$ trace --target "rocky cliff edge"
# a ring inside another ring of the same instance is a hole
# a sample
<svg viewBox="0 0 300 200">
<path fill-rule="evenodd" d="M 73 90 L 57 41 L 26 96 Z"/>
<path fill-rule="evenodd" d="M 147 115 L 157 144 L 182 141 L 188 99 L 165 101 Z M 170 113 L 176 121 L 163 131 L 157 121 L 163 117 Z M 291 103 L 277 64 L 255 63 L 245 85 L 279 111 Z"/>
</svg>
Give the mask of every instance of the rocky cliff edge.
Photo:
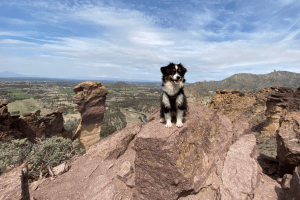
<svg viewBox="0 0 300 200">
<path fill-rule="evenodd" d="M 40 199 L 75 199 L 128 200 L 134 199 L 167 200 L 226 199 L 230 200 L 241 199 L 280 199 L 284 192 L 278 183 L 262 174 L 262 171 L 256 159 L 258 155 L 255 148 L 256 143 L 255 136 L 249 133 L 249 125 L 246 120 L 232 124 L 228 118 L 204 106 L 193 103 L 189 105 L 189 112 L 185 118 L 183 127 L 179 128 L 175 126 L 168 129 L 159 121 L 159 109 L 155 111 L 148 121 L 147 125 L 143 126 L 139 123 L 130 124 L 124 130 L 117 132 L 95 144 L 83 155 L 75 159 L 69 164 L 71 170 L 53 178 L 46 178 L 29 184 L 29 191 L 31 198 Z M 21 195 L 20 176 L 21 166 L 0 177 L 0 199 L 20 199 Z"/>
</svg>

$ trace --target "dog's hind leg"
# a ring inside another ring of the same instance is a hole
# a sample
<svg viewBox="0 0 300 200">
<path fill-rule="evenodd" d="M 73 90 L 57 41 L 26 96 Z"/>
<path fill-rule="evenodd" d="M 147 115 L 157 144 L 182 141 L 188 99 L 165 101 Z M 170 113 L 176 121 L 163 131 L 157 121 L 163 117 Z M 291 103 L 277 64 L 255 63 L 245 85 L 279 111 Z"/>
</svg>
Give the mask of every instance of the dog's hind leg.
<svg viewBox="0 0 300 200">
<path fill-rule="evenodd" d="M 171 107 L 170 101 L 168 97 L 165 93 L 162 94 L 161 107 L 160 118 L 160 122 L 166 122 L 166 123 L 165 127 L 170 128 L 172 125 L 171 120 L 172 118 L 170 109 Z"/>
<path fill-rule="evenodd" d="M 165 116 L 163 110 L 161 110 L 160 117 L 160 123 L 164 123 L 166 120 L 165 121 Z"/>
</svg>

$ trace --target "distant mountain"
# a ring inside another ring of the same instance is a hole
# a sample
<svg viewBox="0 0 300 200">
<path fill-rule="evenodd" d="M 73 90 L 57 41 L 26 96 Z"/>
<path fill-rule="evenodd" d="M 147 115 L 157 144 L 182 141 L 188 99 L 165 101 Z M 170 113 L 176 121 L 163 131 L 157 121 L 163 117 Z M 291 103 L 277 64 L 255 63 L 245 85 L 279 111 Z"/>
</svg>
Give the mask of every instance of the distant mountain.
<svg viewBox="0 0 300 200">
<path fill-rule="evenodd" d="M 94 81 L 99 81 L 102 83 L 108 83 L 121 81 L 125 82 L 153 82 L 155 81 L 151 81 L 142 79 L 126 79 L 118 78 L 100 77 L 88 77 L 82 76 L 66 77 L 62 78 L 52 77 L 48 77 L 32 75 L 25 75 L 12 72 L 8 71 L 3 71 L 5 72 L 0 72 L 0 78 L 30 78 L 47 79 L 51 79 L 70 80 L 80 80 L 85 81 L 89 80 Z"/>
<path fill-rule="evenodd" d="M 9 78 L 22 77 L 26 77 L 28 76 L 24 75 L 8 71 L 3 71 L 5 72 L 0 72 L 0 77 L 3 78 Z"/>
<path fill-rule="evenodd" d="M 187 87 L 192 87 L 203 96 L 209 95 L 213 94 L 216 90 L 227 89 L 238 89 L 244 92 L 248 92 L 255 91 L 260 90 L 258 89 L 274 86 L 281 86 L 290 87 L 294 89 L 294 90 L 300 86 L 300 74 L 291 72 L 283 71 L 276 71 L 266 74 L 258 75 L 246 73 L 242 73 L 233 75 L 221 81 L 197 82 Z"/>
<path fill-rule="evenodd" d="M 105 87 L 108 88 L 129 88 L 136 87 L 136 86 L 129 84 L 125 82 L 115 82 L 117 83 L 106 84 Z"/>
<path fill-rule="evenodd" d="M 89 77 L 79 76 L 75 76 L 73 77 L 68 77 L 65 79 L 70 79 L 83 80 L 87 80 L 98 81 L 102 82 L 104 79 L 104 81 L 115 82 L 121 82 L 119 81 L 126 82 L 154 82 L 152 81 L 141 79 L 130 79 L 118 78 L 102 77 Z"/>
</svg>

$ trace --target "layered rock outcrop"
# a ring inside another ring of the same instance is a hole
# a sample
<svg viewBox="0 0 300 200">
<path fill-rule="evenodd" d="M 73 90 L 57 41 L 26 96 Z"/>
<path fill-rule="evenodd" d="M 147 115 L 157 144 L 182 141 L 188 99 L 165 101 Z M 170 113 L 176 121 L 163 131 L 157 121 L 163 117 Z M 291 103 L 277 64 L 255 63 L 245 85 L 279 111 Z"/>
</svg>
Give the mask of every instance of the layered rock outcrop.
<svg viewBox="0 0 300 200">
<path fill-rule="evenodd" d="M 227 116 L 232 122 L 236 119 L 245 118 L 250 122 L 250 127 L 253 132 L 259 132 L 262 126 L 265 121 L 265 107 L 268 94 L 271 91 L 267 88 L 263 88 L 258 92 L 254 92 L 244 93 L 239 90 L 231 90 L 227 89 L 221 90 L 217 90 L 215 95 L 212 98 L 211 102 L 209 104 L 209 108 L 217 110 L 217 112 L 221 113 Z"/>
<path fill-rule="evenodd" d="M 261 134 L 265 136 L 271 136 L 276 134 L 276 131 L 279 127 L 279 121 L 281 117 L 282 116 L 289 112 L 294 111 L 300 111 L 300 86 L 294 93 L 293 89 L 286 87 L 273 86 L 269 96 L 268 96 L 266 104 L 266 114 L 267 118 L 265 123 L 261 131 Z"/>
<path fill-rule="evenodd" d="M 76 94 L 75 98 L 75 102 L 78 106 L 78 110 L 81 115 L 81 120 L 75 134 L 75 138 L 79 138 L 81 144 L 83 148 L 87 149 L 100 140 L 101 124 L 103 120 L 105 108 L 105 104 L 106 96 L 108 92 L 104 86 L 100 82 L 92 81 L 86 81 L 81 83 L 73 88 L 73 90 Z"/>
<path fill-rule="evenodd" d="M 40 110 L 33 112 L 27 113 L 23 113 L 23 117 L 21 119 L 19 115 L 13 115 L 12 117 L 8 111 L 7 104 L 0 104 L 0 141 L 5 142 L 13 139 L 17 139 L 28 138 L 28 140 L 34 143 L 36 138 L 42 138 L 56 136 L 61 136 L 68 137 L 63 126 L 64 122 L 62 112 L 57 111 L 47 114 L 43 116 L 40 116 Z"/>
<path fill-rule="evenodd" d="M 255 150 L 255 136 L 247 133 L 244 126 L 234 126 L 228 118 L 204 106 L 193 103 L 189 105 L 190 110 L 186 117 L 182 128 L 173 127 L 167 130 L 159 120 L 159 110 L 156 110 L 149 120 L 147 125 L 143 126 L 139 123 L 130 124 L 124 130 L 117 132 L 94 145 L 83 155 L 69 163 L 70 170 L 52 180 L 48 178 L 33 184 L 29 185 L 30 196 L 36 199 L 95 199 L 111 200 L 120 199 L 124 200 L 143 199 L 169 199 L 189 200 L 206 199 L 210 200 L 221 199 L 276 199 L 277 195 L 276 191 L 283 193 L 280 186 L 271 181 L 266 181 L 256 160 L 257 154 Z M 18 171 L 13 170 L 5 176 L 0 176 L 0 198 L 7 199 L 19 199 L 21 192 L 19 180 L 13 178 L 19 174 L 12 175 Z M 233 144 L 233 135 L 240 135 Z"/>
<path fill-rule="evenodd" d="M 290 112 L 284 116 L 281 117 L 280 122 L 280 126 L 277 132 L 277 156 L 279 163 L 279 167 L 280 173 L 282 176 L 287 173 L 288 173 L 292 174 L 295 167 L 297 167 L 300 163 L 300 112 Z"/>
<path fill-rule="evenodd" d="M 19 130 L 18 132 L 19 115 L 15 116 L 11 116 L 9 112 L 8 113 L 8 108 L 6 103 L 4 103 L 0 105 L 0 142 L 5 142 L 14 139 L 20 139 L 22 138 L 22 134 Z"/>
<path fill-rule="evenodd" d="M 63 113 L 58 111 L 53 112 L 45 115 L 44 116 L 40 116 L 40 112 L 38 109 L 38 111 L 30 113 L 24 113 L 18 125 L 19 127 L 19 131 L 26 135 L 25 136 L 25 137 L 35 139 L 36 137 L 41 138 L 43 138 L 55 136 L 62 136 L 64 131 L 64 127 L 63 125 L 64 121 L 63 118 Z"/>
</svg>

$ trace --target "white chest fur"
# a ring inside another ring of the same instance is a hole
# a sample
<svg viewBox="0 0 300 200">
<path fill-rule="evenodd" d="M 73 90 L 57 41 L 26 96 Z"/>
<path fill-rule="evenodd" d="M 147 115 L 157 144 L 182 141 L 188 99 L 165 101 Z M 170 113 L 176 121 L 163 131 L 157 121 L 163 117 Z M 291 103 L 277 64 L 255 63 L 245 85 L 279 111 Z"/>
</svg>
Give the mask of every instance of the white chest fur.
<svg viewBox="0 0 300 200">
<path fill-rule="evenodd" d="M 184 86 L 184 83 L 180 82 L 179 84 L 174 84 L 171 82 L 166 82 L 163 87 L 163 91 L 167 93 L 168 95 L 173 96 L 178 93 L 178 92 L 180 89 L 181 88 Z"/>
</svg>

